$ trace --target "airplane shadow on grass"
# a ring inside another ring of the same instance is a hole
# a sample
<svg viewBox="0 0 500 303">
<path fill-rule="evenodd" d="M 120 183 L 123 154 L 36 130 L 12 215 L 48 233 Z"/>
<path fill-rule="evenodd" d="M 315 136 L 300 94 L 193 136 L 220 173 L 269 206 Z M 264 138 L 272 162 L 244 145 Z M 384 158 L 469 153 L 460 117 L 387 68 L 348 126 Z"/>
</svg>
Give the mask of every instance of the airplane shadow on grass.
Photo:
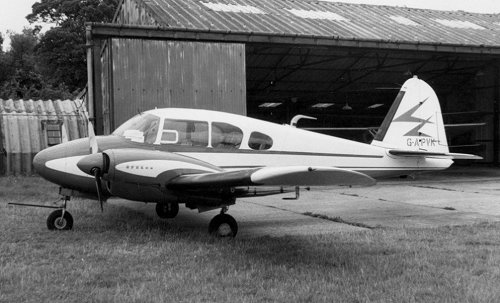
<svg viewBox="0 0 500 303">
<path fill-rule="evenodd" d="M 157 218 L 154 213 L 154 207 L 150 206 L 146 208 L 136 209 L 121 205 L 108 205 L 105 213 L 96 216 L 92 211 L 81 215 L 76 231 L 95 233 L 98 236 L 92 237 L 95 241 L 106 241 L 115 237 L 125 239 L 133 244 L 150 243 L 148 242 L 188 241 L 202 246 L 206 245 L 228 249 L 228 253 L 244 255 L 251 262 L 267 262 L 274 265 L 281 265 L 289 267 L 300 266 L 307 266 L 337 268 L 344 268 L 348 267 L 352 269 L 359 267 L 358 261 L 367 257 L 382 256 L 389 256 L 398 252 L 395 248 L 382 245 L 365 244 L 362 239 L 369 231 L 353 233 L 361 235 L 351 239 L 349 233 L 318 235 L 289 235 L 274 237 L 266 235 L 252 237 L 221 239 L 207 236 L 206 223 L 209 217 L 199 216 L 195 211 L 181 211 L 175 220 L 166 220 Z M 283 222 L 266 222 L 258 228 L 274 228 L 283 226 Z M 102 233 L 108 233 L 103 238 Z"/>
</svg>

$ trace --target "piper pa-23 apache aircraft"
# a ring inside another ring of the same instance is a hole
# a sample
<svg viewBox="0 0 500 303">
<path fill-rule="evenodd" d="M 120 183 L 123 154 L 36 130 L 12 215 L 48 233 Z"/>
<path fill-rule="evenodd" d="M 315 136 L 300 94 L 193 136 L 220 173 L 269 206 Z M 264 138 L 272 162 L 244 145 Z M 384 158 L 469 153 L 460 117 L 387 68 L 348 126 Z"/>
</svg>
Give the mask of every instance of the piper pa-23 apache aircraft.
<svg viewBox="0 0 500 303">
<path fill-rule="evenodd" d="M 90 123 L 89 138 L 76 140 L 48 148 L 38 153 L 34 159 L 35 170 L 44 178 L 60 186 L 63 203 L 47 219 L 48 229 L 65 230 L 72 228 L 73 220 L 66 208 L 66 202 L 77 192 L 94 195 L 101 203 L 112 196 L 135 201 L 156 203 L 156 212 L 160 218 L 174 218 L 179 212 L 179 203 L 201 212 L 216 209 L 222 209 L 209 223 L 209 233 L 219 236 L 235 236 L 238 228 L 235 219 L 226 213 L 237 198 L 262 196 L 292 192 L 298 197 L 300 188 L 315 186 L 368 186 L 375 183 L 374 178 L 403 175 L 419 172 L 446 169 L 453 163 L 452 159 L 481 159 L 477 156 L 449 152 L 438 98 L 432 88 L 422 80 L 415 77 L 405 82 L 371 144 L 366 144 L 303 130 L 289 125 L 281 125 L 232 114 L 205 110 L 170 108 L 149 110 L 130 119 L 108 136 L 94 136 Z"/>
</svg>

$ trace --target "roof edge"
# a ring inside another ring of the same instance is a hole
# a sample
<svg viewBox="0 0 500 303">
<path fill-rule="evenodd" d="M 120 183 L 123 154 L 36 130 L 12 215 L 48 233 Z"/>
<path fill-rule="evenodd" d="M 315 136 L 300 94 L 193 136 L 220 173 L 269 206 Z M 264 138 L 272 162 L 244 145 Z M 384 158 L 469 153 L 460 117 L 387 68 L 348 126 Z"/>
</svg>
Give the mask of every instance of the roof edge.
<svg viewBox="0 0 500 303">
<path fill-rule="evenodd" d="M 304 45 L 351 47 L 402 50 L 425 51 L 456 53 L 500 55 L 500 45 L 479 45 L 421 42 L 384 39 L 368 39 L 348 38 L 336 36 L 327 37 L 323 36 L 293 34 L 281 33 L 249 32 L 195 29 L 137 25 L 128 25 L 105 23 L 86 23 L 87 28 L 91 34 L 90 39 L 115 37 L 130 38 L 160 39 L 171 40 L 184 40 L 210 42 L 249 43 L 299 44 Z"/>
</svg>

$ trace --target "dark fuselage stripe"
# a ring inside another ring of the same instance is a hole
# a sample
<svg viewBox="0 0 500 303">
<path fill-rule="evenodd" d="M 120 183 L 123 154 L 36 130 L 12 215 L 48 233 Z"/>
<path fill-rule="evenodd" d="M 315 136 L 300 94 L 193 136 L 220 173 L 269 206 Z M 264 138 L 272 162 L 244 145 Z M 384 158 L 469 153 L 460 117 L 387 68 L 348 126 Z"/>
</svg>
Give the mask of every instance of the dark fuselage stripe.
<svg viewBox="0 0 500 303">
<path fill-rule="evenodd" d="M 419 167 L 415 166 L 399 167 L 386 167 L 388 166 L 382 167 L 375 167 L 361 166 L 357 167 L 349 166 L 335 166 L 335 167 L 344 169 L 355 170 L 370 170 L 374 169 L 387 170 L 409 170 L 407 169 L 416 170 L 434 170 L 432 169 L 440 170 L 444 168 L 442 167 Z M 263 167 L 265 166 L 220 166 L 221 168 L 226 169 L 246 169 Z"/>
<path fill-rule="evenodd" d="M 346 154 L 322 153 L 300 152 L 278 151 L 268 151 L 246 150 L 220 150 L 222 149 L 196 150 L 186 149 L 184 150 L 169 150 L 170 152 L 181 153 L 214 153 L 237 154 L 245 154 L 276 155 L 287 155 L 310 156 L 319 156 L 336 157 L 359 158 L 383 158 L 383 155 L 368 155 Z"/>
</svg>

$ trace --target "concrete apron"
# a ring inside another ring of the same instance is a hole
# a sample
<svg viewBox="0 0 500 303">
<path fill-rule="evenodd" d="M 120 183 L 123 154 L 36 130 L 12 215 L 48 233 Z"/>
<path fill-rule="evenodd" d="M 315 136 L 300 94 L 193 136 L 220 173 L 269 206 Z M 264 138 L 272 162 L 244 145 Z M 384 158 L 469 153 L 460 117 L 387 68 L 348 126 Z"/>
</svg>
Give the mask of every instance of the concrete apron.
<svg viewBox="0 0 500 303">
<path fill-rule="evenodd" d="M 239 227 L 238 237 L 282 236 L 291 235 L 308 235 L 360 231 L 370 227 L 398 228 L 403 227 L 428 227 L 450 225 L 466 225 L 475 223 L 500 221 L 500 170 L 484 169 L 465 173 L 461 170 L 453 170 L 431 175 L 422 175 L 414 179 L 392 179 L 378 182 L 375 186 L 363 188 L 317 188 L 309 192 L 302 191 L 300 200 L 282 200 L 292 194 L 257 198 L 239 199 L 236 205 L 230 207 L 229 213 L 238 221 Z M 212 211 L 200 214 L 194 211 L 181 207 L 179 214 L 175 219 L 168 221 L 174 226 L 184 230 L 206 232 L 209 221 L 218 211 Z M 152 217 L 156 217 L 154 204 L 131 203 L 120 200 L 111 200 L 110 203 L 123 205 L 148 214 Z"/>
</svg>

